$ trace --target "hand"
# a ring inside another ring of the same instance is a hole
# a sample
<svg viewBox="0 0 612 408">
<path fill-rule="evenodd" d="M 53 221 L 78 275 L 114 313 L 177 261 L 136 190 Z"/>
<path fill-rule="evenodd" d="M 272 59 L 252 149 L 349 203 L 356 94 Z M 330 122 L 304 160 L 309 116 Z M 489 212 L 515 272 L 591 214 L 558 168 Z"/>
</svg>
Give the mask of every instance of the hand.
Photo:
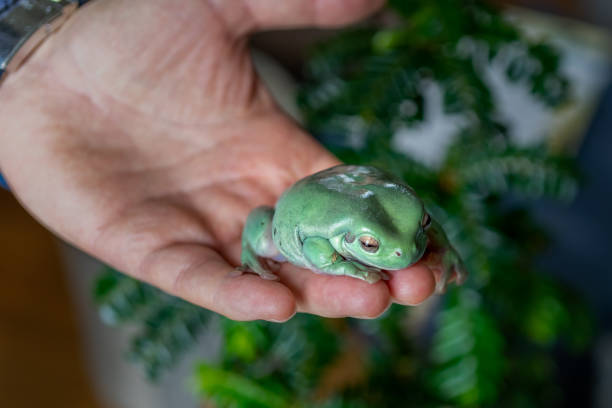
<svg viewBox="0 0 612 408">
<path fill-rule="evenodd" d="M 296 26 L 341 24 L 357 20 L 380 6 L 381 1 L 357 0 L 222 1 L 184 0 L 174 6 L 163 0 L 98 0 L 84 7 L 40 47 L 18 71 L 10 75 L 0 88 L 0 121 L 4 130 L 0 136 L 0 167 L 22 204 L 52 231 L 78 247 L 118 269 L 187 300 L 237 320 L 262 319 L 280 321 L 290 318 L 296 310 L 327 316 L 374 317 L 383 312 L 391 301 L 416 305 L 432 294 L 436 281 L 430 268 L 422 264 L 393 273 L 390 281 L 371 284 L 352 278 L 320 275 L 284 264 L 280 282 L 268 281 L 251 274 L 232 276 L 233 267 L 239 264 L 241 231 L 249 210 L 261 204 L 273 204 L 284 189 L 302 177 L 335 164 L 337 160 L 279 111 L 253 71 L 248 52 L 246 35 L 254 30 Z"/>
</svg>

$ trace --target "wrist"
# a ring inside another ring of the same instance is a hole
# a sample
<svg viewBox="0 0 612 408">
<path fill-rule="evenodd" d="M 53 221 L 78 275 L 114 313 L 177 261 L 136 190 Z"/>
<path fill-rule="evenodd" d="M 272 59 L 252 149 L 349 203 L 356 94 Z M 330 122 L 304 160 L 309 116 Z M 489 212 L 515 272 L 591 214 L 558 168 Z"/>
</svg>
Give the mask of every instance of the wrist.
<svg viewBox="0 0 612 408">
<path fill-rule="evenodd" d="M 84 4 L 88 0 L 0 0 L 0 92 L 6 102 L 14 102 L 24 94 L 28 94 L 27 87 L 19 86 L 16 90 L 13 84 L 8 84 L 5 80 L 8 75 L 12 78 L 8 82 L 13 82 L 13 74 L 37 49 L 55 31 L 63 24 L 79 5 Z M 0 188 L 9 188 L 0 171 Z M 10 88 L 14 88 L 11 93 Z M 11 96 L 6 96 L 7 92 Z"/>
<path fill-rule="evenodd" d="M 16 70 L 41 43 L 51 34 L 61 26 L 76 9 L 79 3 L 77 0 L 0 0 L 0 80 L 7 74 Z"/>
</svg>

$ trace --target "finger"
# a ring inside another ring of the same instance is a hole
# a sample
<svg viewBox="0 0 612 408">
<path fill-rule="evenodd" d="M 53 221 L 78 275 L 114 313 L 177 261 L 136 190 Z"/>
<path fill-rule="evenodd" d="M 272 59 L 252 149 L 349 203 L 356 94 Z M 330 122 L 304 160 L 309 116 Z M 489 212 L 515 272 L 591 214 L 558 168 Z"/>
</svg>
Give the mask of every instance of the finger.
<svg viewBox="0 0 612 408">
<path fill-rule="evenodd" d="M 373 285 L 355 278 L 317 274 L 308 270 L 284 263 L 280 270 L 276 272 L 280 277 L 283 284 L 290 288 L 297 303 L 298 311 L 329 317 L 345 317 L 350 316 L 354 317 L 369 318 L 377 317 L 385 311 L 391 301 L 388 290 L 382 281 Z M 224 256 L 232 262 L 239 264 L 241 249 L 239 243 L 227 246 Z"/>
<path fill-rule="evenodd" d="M 295 314 L 295 300 L 290 290 L 279 282 L 265 281 L 253 275 L 236 275 L 233 268 L 213 247 L 215 242 L 198 213 L 182 203 L 166 200 L 151 200 L 139 205 L 135 205 L 99 228 L 101 232 L 91 247 L 84 249 L 126 273 L 160 288 L 164 291 L 234 320 L 258 320 L 285 321 Z"/>
<path fill-rule="evenodd" d="M 431 269 L 427 267 L 424 263 L 420 262 L 406 269 L 395 271 L 389 271 L 390 279 L 386 282 L 389 288 L 390 294 L 394 302 L 404 305 L 416 305 L 422 303 L 434 293 L 436 285 L 436 280 L 434 274 Z"/>
<path fill-rule="evenodd" d="M 165 291 L 234 320 L 253 320 L 260 319 L 279 322 L 287 320 L 293 316 L 296 308 L 294 297 L 289 289 L 279 282 L 264 280 L 253 274 L 236 275 L 233 268 L 214 250 L 198 244 L 176 244 L 156 251 L 148 256 L 140 277 L 159 287 Z"/>
<path fill-rule="evenodd" d="M 299 311 L 327 317 L 344 317 L 373 318 L 382 314 L 388 307 L 390 303 L 390 295 L 386 284 L 381 281 L 371 284 L 359 279 L 343 276 L 336 276 L 320 274 L 284 263 L 279 273 L 282 283 L 291 289 L 296 299 Z"/>
<path fill-rule="evenodd" d="M 216 6 L 226 21 L 228 27 L 232 28 L 235 34 L 241 34 L 254 31 L 312 26 L 326 27 L 343 25 L 360 20 L 381 7 L 384 2 L 383 0 L 287 0 L 283 1 L 271 0 L 242 0 L 242 9 L 236 7 L 235 2 L 221 1 L 216 2 Z"/>
<path fill-rule="evenodd" d="M 301 26 L 334 26 L 347 24 L 361 19 L 376 10 L 382 5 L 383 1 L 361 0 L 291 0 L 280 2 L 276 0 L 246 0 L 246 4 L 257 25 L 257 29 L 274 29 Z"/>
</svg>

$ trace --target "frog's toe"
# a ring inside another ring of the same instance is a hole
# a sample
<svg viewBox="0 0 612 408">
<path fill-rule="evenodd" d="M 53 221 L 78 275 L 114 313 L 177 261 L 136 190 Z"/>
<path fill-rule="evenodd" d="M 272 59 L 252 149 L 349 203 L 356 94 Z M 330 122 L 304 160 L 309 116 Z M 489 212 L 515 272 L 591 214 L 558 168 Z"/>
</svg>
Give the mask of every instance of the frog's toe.
<svg viewBox="0 0 612 408">
<path fill-rule="evenodd" d="M 238 275 L 242 273 L 253 273 L 259 275 L 262 279 L 271 280 L 277 280 L 280 278 L 271 271 L 269 271 L 262 266 L 248 265 L 243 265 L 235 269 L 235 270 Z"/>
<path fill-rule="evenodd" d="M 257 274 L 263 279 L 268 280 L 279 280 L 279 277 L 275 274 L 271 272 L 265 271 Z"/>
<path fill-rule="evenodd" d="M 267 260 L 260 258 L 256 256 L 244 256 L 247 254 L 243 254 L 243 264 L 235 270 L 241 272 L 253 273 L 257 274 L 262 278 L 268 280 L 278 280 L 278 276 L 274 274 L 272 268 L 269 268 Z"/>
<path fill-rule="evenodd" d="M 268 268 L 272 271 L 275 272 L 279 271 L 282 263 L 272 259 L 266 259 L 266 263 Z"/>
<path fill-rule="evenodd" d="M 384 280 L 388 280 L 389 278 L 388 274 L 379 270 L 374 270 L 370 269 L 370 270 L 359 271 L 361 272 L 357 274 L 354 276 L 365 281 L 372 284 L 377 282 L 382 279 Z"/>
<path fill-rule="evenodd" d="M 229 277 L 237 277 L 242 275 L 245 273 L 253 273 L 259 275 L 262 279 L 269 280 L 279 280 L 279 277 L 273 273 L 268 271 L 264 269 L 260 269 L 256 271 L 251 268 L 245 265 L 237 267 L 228 274 Z"/>
<path fill-rule="evenodd" d="M 436 283 L 435 289 L 435 293 L 438 294 L 444 294 L 446 291 L 447 284 L 447 280 L 443 277 L 441 277 Z"/>
<path fill-rule="evenodd" d="M 453 248 L 445 253 L 442 259 L 442 272 L 436 283 L 436 293 L 441 294 L 445 293 L 448 283 L 454 280 L 457 285 L 461 285 L 466 281 L 468 274 L 466 269 L 461 259 L 455 250 Z"/>
<path fill-rule="evenodd" d="M 444 294 L 446 291 L 449 282 L 453 281 L 451 277 L 454 277 L 454 281 L 457 285 L 461 285 L 466 280 L 467 276 L 465 269 L 462 269 L 462 266 L 458 265 L 454 265 L 442 273 L 436 284 L 435 292 L 438 294 Z"/>
<path fill-rule="evenodd" d="M 468 274 L 462 262 L 461 264 L 461 262 L 454 265 L 454 269 L 456 278 L 455 282 L 456 281 L 457 285 L 461 285 L 467 280 Z"/>
<path fill-rule="evenodd" d="M 371 272 L 369 273 L 368 273 L 364 280 L 367 282 L 371 284 L 378 282 L 382 277 L 380 273 L 378 272 Z"/>
<path fill-rule="evenodd" d="M 237 277 L 242 275 L 246 272 L 250 272 L 250 270 L 249 269 L 244 267 L 245 266 L 240 266 L 235 268 L 231 271 L 228 274 L 229 277 Z"/>
</svg>

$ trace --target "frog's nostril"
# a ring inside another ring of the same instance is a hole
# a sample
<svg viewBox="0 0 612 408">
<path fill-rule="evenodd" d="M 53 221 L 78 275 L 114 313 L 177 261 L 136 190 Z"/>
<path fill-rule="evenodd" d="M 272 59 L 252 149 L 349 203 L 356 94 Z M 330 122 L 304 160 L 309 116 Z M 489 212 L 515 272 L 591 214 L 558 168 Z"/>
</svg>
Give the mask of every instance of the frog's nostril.
<svg viewBox="0 0 612 408">
<path fill-rule="evenodd" d="M 396 251 L 395 252 L 395 253 L 398 257 L 402 255 L 402 252 L 398 250 Z"/>
</svg>

